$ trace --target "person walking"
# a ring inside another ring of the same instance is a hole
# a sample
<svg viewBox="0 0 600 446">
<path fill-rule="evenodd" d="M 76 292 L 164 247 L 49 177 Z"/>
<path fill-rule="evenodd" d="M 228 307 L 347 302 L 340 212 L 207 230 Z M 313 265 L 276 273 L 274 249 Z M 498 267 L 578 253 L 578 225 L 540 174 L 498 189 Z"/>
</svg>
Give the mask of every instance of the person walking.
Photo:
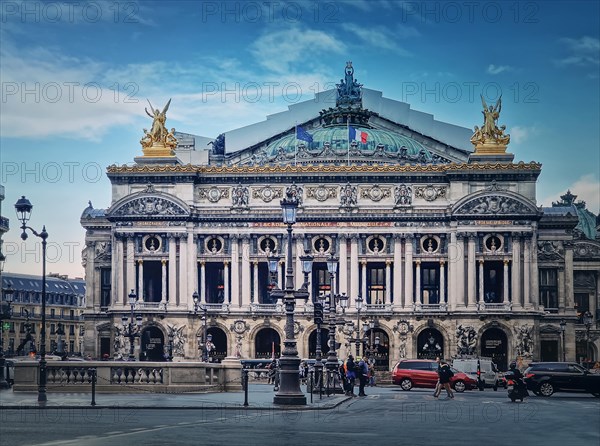
<svg viewBox="0 0 600 446">
<path fill-rule="evenodd" d="M 446 362 L 442 361 L 438 372 L 439 378 L 439 385 L 436 389 L 434 396 L 437 399 L 443 387 L 446 390 L 447 394 L 450 399 L 454 398 L 450 385 L 450 380 L 454 374 L 449 366 Z"/>
<path fill-rule="evenodd" d="M 358 361 L 357 373 L 359 380 L 359 392 L 358 396 L 361 397 L 368 396 L 364 392 L 364 388 L 368 381 L 368 366 L 366 361 L 362 358 Z"/>
<path fill-rule="evenodd" d="M 356 365 L 353 356 L 349 355 L 347 360 L 345 364 L 345 376 L 346 388 L 345 388 L 347 396 L 357 396 L 354 394 L 354 390 L 356 375 Z"/>
<path fill-rule="evenodd" d="M 434 390 L 434 394 L 433 394 L 437 399 L 437 396 L 441 390 L 441 387 L 439 378 L 441 367 L 441 359 L 440 357 L 436 357 L 437 369 L 438 379 Z"/>
</svg>

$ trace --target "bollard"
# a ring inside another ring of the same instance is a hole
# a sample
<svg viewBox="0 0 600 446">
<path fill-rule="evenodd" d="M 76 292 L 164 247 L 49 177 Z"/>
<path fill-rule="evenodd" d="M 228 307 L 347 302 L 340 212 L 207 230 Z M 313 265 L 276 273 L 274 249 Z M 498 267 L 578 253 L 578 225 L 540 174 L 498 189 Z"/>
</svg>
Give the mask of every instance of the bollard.
<svg viewBox="0 0 600 446">
<path fill-rule="evenodd" d="M 243 406 L 246 407 L 249 405 L 248 402 L 248 391 L 249 381 L 248 370 L 246 369 L 242 369 L 242 376 L 244 391 L 244 402 Z"/>
<path fill-rule="evenodd" d="M 89 367 L 88 372 L 91 376 L 92 392 L 92 397 L 91 406 L 95 406 L 96 404 L 95 398 L 96 388 L 96 377 L 97 369 L 95 368 L 90 368 Z"/>
</svg>

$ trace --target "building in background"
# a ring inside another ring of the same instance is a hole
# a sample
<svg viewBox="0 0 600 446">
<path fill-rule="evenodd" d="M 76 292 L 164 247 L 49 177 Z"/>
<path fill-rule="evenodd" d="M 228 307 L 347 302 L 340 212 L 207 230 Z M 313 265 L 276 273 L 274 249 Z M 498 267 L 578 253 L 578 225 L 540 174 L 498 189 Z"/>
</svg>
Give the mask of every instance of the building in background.
<svg viewBox="0 0 600 446">
<path fill-rule="evenodd" d="M 296 331 L 300 357 L 315 357 L 316 334 L 312 306 L 315 295 L 332 292 L 326 261 L 331 253 L 339 258 L 334 290 L 349 295 L 348 322 L 337 335 L 342 357 L 355 349 L 350 339 L 357 336 L 355 300 L 364 298 L 359 330 L 364 350 L 371 351 L 379 368 L 390 369 L 400 358 L 469 355 L 491 356 L 504 370 L 511 359 L 546 360 L 598 358 L 598 317 L 600 281 L 600 244 L 595 233 L 581 229 L 581 207 L 567 200 L 547 209 L 536 206 L 536 186 L 541 164 L 518 161 L 507 150 L 510 139 L 499 122 L 501 103 L 483 104 L 484 124 L 473 131 L 442 122 L 358 84 L 350 62 L 337 89 L 317 94 L 315 100 L 297 103 L 259 123 L 224 133 L 212 139 L 166 130 L 166 108 L 153 110 L 153 126 L 141 139 L 143 155 L 135 158 L 135 165 L 108 167 L 113 194 L 109 209 L 95 209 L 90 202 L 80 218 L 87 235 L 82 257 L 86 273 L 85 350 L 95 356 L 125 357 L 130 349 L 121 319 L 131 313 L 128 295 L 139 299 L 132 310 L 143 319 L 134 347 L 136 359 L 163 360 L 170 332 L 174 358 L 198 358 L 205 324 L 214 344 L 213 361 L 228 356 L 264 358 L 279 354 L 285 334 L 283 305 L 271 299 L 267 256 L 286 253 L 285 229 L 281 219 L 280 200 L 288 193 L 297 197 L 300 204 L 293 244 L 296 288 L 303 283 L 299 255 L 308 252 L 315 256 L 311 281 L 311 298 L 296 305 Z M 593 324 L 584 327 L 580 312 L 586 307 L 594 314 Z M 197 292 L 207 312 L 194 307 L 193 295 Z M 276 281 L 282 286 L 286 266 L 281 262 Z"/>
<path fill-rule="evenodd" d="M 46 324 L 47 354 L 63 353 L 69 355 L 79 355 L 83 353 L 83 312 L 85 305 L 85 281 L 80 278 L 73 279 L 55 274 L 49 274 L 46 279 Z M 2 277 L 2 287 L 5 291 L 9 286 L 13 289 L 12 317 L 5 322 L 5 328 L 3 334 L 4 349 L 7 356 L 20 356 L 34 354 L 40 350 L 41 314 L 41 300 L 42 280 L 40 276 L 10 273 L 5 271 Z"/>
</svg>

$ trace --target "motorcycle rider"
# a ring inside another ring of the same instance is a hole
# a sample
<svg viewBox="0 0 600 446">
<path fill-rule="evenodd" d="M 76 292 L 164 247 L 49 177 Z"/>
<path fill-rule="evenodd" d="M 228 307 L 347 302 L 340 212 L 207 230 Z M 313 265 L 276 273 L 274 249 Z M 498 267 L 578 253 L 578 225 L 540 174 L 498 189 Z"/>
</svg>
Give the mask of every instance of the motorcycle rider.
<svg viewBox="0 0 600 446">
<path fill-rule="evenodd" d="M 509 370 L 513 375 L 515 383 L 514 387 L 516 391 L 524 396 L 529 396 L 526 385 L 523 379 L 523 375 L 517 367 L 516 361 L 512 361 L 509 366 Z"/>
</svg>

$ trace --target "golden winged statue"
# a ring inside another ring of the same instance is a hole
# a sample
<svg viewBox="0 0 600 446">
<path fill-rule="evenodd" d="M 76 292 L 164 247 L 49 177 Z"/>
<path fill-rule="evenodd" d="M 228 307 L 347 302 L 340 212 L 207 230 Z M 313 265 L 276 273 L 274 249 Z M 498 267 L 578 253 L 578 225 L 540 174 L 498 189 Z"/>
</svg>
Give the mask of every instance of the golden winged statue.
<svg viewBox="0 0 600 446">
<path fill-rule="evenodd" d="M 510 135 L 505 135 L 504 132 L 507 126 L 498 127 L 498 120 L 500 115 L 502 103 L 501 100 L 501 95 L 495 105 L 487 105 L 483 95 L 481 95 L 481 99 L 483 108 L 482 113 L 484 116 L 484 122 L 482 127 L 475 126 L 473 135 L 471 138 L 471 142 L 476 146 L 494 144 L 492 145 L 506 146 L 510 141 Z"/>
<path fill-rule="evenodd" d="M 146 114 L 153 119 L 151 130 L 144 129 L 144 136 L 140 142 L 144 149 L 153 148 L 167 148 L 171 150 L 175 148 L 177 144 L 177 140 L 174 136 L 175 129 L 173 129 L 169 132 L 166 126 L 166 114 L 169 108 L 171 102 L 170 98 L 162 111 L 153 107 L 148 99 L 148 103 L 150 107 L 151 114 L 146 107 L 145 110 Z"/>
</svg>

